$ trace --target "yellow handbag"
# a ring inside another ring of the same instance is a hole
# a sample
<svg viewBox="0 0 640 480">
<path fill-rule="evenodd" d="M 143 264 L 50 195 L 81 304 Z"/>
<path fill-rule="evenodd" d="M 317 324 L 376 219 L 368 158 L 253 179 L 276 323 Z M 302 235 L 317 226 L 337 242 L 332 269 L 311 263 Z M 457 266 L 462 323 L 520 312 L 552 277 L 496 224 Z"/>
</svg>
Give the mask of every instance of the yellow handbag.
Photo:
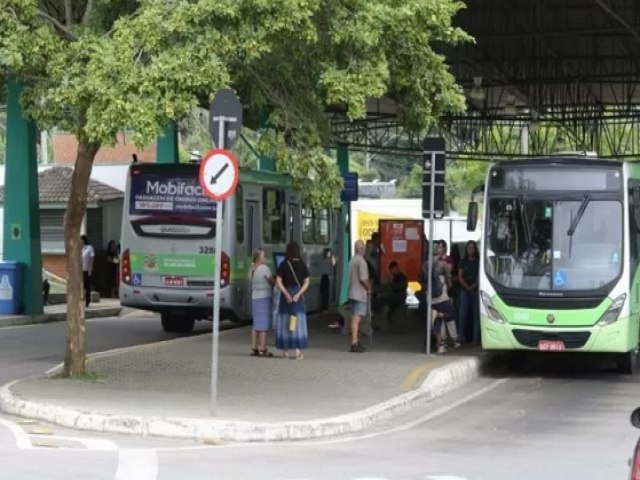
<svg viewBox="0 0 640 480">
<path fill-rule="evenodd" d="M 293 332 L 294 331 L 295 331 L 297 323 L 297 317 L 295 314 L 291 314 L 289 318 L 289 331 Z"/>
</svg>

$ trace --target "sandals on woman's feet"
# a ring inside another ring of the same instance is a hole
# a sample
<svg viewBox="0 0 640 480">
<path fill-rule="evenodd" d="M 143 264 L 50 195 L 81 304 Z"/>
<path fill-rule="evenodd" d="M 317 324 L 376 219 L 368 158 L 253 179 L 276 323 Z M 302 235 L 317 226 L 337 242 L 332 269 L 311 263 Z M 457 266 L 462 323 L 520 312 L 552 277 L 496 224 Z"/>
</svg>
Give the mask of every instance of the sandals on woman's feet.
<svg viewBox="0 0 640 480">
<path fill-rule="evenodd" d="M 250 352 L 250 356 L 260 356 L 261 354 L 261 352 L 256 348 L 252 348 Z"/>
<path fill-rule="evenodd" d="M 264 349 L 259 351 L 259 355 L 263 357 L 273 357 L 274 355 L 268 349 Z"/>
</svg>

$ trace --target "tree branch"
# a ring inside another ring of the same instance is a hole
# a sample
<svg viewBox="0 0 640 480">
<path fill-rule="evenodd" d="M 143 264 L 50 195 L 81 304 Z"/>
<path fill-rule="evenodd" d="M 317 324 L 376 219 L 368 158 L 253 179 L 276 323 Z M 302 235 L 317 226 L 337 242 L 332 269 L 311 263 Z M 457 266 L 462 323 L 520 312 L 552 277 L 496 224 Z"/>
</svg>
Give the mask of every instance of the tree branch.
<svg viewBox="0 0 640 480">
<path fill-rule="evenodd" d="M 70 30 L 63 25 L 63 24 L 53 17 L 45 12 L 38 9 L 37 15 L 42 18 L 49 22 L 55 27 L 63 34 L 69 39 L 75 41 L 79 38 Z"/>
<path fill-rule="evenodd" d="M 87 24 L 90 19 L 91 15 L 93 12 L 95 4 L 95 0 L 87 0 L 87 4 L 82 20 L 82 24 Z"/>
</svg>

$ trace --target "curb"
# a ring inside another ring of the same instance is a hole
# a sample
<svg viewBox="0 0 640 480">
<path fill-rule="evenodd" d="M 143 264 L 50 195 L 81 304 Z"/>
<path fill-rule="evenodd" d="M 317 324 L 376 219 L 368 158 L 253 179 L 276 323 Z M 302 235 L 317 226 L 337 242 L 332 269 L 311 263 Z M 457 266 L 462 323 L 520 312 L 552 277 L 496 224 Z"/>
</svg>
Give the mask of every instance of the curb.
<svg viewBox="0 0 640 480">
<path fill-rule="evenodd" d="M 57 313 L 34 315 L 25 315 L 9 316 L 4 318 L 0 317 L 0 328 L 12 326 L 17 326 L 32 325 L 56 322 L 61 322 L 66 321 L 66 311 Z M 119 316 L 122 309 L 122 307 L 112 307 L 104 307 L 93 310 L 85 310 L 85 319 L 101 318 L 115 316 Z"/>
<path fill-rule="evenodd" d="M 11 392 L 11 386 L 21 380 L 17 380 L 0 387 L 0 409 L 9 414 L 50 422 L 65 427 L 99 432 L 199 440 L 213 438 L 231 442 L 271 442 L 308 440 L 341 435 L 359 433 L 374 425 L 402 414 L 419 405 L 433 400 L 468 383 L 478 377 L 487 357 L 482 356 L 462 359 L 432 371 L 418 388 L 373 406 L 352 413 L 320 419 L 305 421 L 267 422 L 255 422 L 202 418 L 167 418 L 93 413 L 19 398 Z"/>
</svg>

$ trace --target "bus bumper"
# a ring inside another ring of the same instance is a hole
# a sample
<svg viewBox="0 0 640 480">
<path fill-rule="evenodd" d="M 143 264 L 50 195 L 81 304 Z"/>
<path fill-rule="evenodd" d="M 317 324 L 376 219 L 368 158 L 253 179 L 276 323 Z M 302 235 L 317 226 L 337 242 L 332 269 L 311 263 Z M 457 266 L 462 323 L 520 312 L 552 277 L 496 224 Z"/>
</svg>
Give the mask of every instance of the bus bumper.
<svg viewBox="0 0 640 480">
<path fill-rule="evenodd" d="M 490 319 L 486 315 L 481 315 L 482 348 L 488 350 L 538 350 L 538 340 L 563 340 L 566 351 L 587 352 L 600 352 L 623 353 L 638 347 L 639 335 L 639 316 L 619 318 L 616 322 L 605 326 L 579 327 L 564 328 L 560 327 L 551 328 L 500 324 Z"/>
<path fill-rule="evenodd" d="M 197 318 L 204 318 L 212 315 L 213 305 L 213 291 L 200 289 L 168 289 L 156 287 L 135 287 L 120 283 L 120 301 L 121 305 L 138 309 L 158 312 L 169 311 L 193 311 Z M 233 303 L 233 289 L 225 286 L 221 291 L 221 310 L 231 310 Z"/>
</svg>

